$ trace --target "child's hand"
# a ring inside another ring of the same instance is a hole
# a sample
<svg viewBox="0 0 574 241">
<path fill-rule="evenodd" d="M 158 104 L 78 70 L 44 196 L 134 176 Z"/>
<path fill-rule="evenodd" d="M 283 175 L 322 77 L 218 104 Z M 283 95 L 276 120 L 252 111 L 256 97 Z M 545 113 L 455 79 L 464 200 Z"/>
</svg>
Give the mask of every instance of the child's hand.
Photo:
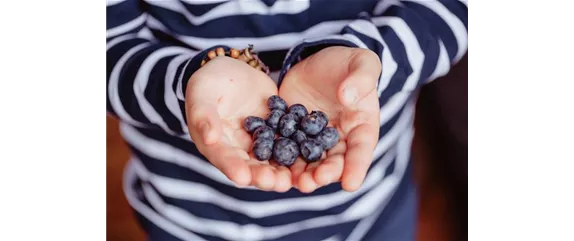
<svg viewBox="0 0 574 241">
<path fill-rule="evenodd" d="M 274 82 L 268 76 L 244 63 L 228 57 L 217 57 L 198 70 L 190 79 L 186 91 L 186 112 L 189 131 L 194 142 L 201 153 L 217 168 L 221 171 L 231 180 L 241 186 L 252 185 L 264 190 L 274 190 L 280 192 L 285 192 L 291 188 L 291 173 L 286 167 L 274 167 L 265 162 L 259 162 L 249 153 L 252 140 L 249 134 L 243 129 L 242 124 L 245 117 L 253 115 L 263 117 L 267 114 L 266 100 L 269 96 L 277 94 L 277 88 Z"/>
<path fill-rule="evenodd" d="M 344 189 L 348 191 L 353 191 L 358 189 L 362 183 L 372 160 L 374 150 L 378 139 L 379 129 L 379 103 L 377 93 L 376 84 L 381 71 L 381 64 L 379 59 L 373 52 L 364 49 L 343 47 L 329 47 L 307 58 L 290 69 L 284 79 L 279 91 L 281 96 L 289 103 L 300 103 L 304 105 L 310 110 L 320 110 L 326 113 L 330 121 L 329 125 L 337 128 L 341 136 L 340 142 L 327 153 L 327 159 L 307 165 L 300 157 L 291 168 L 294 185 L 304 192 L 311 192 L 317 188 L 340 180 Z"/>
</svg>

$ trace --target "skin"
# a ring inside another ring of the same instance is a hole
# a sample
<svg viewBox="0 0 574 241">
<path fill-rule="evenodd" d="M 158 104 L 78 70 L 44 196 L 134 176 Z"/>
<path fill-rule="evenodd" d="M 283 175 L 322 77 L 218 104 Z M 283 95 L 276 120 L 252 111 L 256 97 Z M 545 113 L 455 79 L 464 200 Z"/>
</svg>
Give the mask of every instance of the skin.
<svg viewBox="0 0 574 241">
<path fill-rule="evenodd" d="M 226 57 L 218 57 L 201 68 L 191 77 L 186 90 L 186 112 L 189 131 L 194 142 L 202 154 L 231 180 L 239 186 L 251 185 L 267 191 L 286 192 L 293 186 L 304 192 L 311 192 L 322 186 L 335 182 L 340 181 L 344 190 L 355 191 L 360 187 L 372 160 L 372 154 L 378 139 L 379 117 L 379 109 L 376 85 L 381 69 L 380 61 L 374 53 L 364 49 L 341 47 L 329 47 L 309 57 L 292 67 L 288 72 L 279 91 L 273 81 L 262 72 L 254 69 L 242 62 Z M 327 159 L 308 165 L 300 158 L 289 168 L 256 160 L 250 152 L 252 141 L 250 136 L 242 127 L 242 120 L 249 115 L 264 117 L 269 111 L 266 105 L 267 97 L 277 94 L 290 103 L 300 103 L 306 106 L 308 110 L 321 110 L 329 116 L 329 126 L 334 126 L 340 133 L 340 142 L 325 155 Z"/>
<path fill-rule="evenodd" d="M 371 51 L 357 48 L 339 47 L 330 47 L 324 49 L 300 62 L 288 71 L 279 91 L 279 95 L 289 103 L 300 103 L 306 106 L 308 110 L 321 110 L 329 116 L 329 126 L 334 126 L 340 134 L 340 140 L 338 144 L 327 152 L 325 160 L 309 164 L 299 159 L 290 167 L 294 185 L 303 192 L 311 192 L 322 186 L 335 182 L 340 181 L 344 190 L 349 191 L 356 191 L 361 185 L 372 160 L 374 150 L 378 139 L 379 119 L 379 105 L 376 84 L 381 71 L 381 63 L 378 57 Z"/>
<path fill-rule="evenodd" d="M 275 84 L 268 76 L 244 63 L 228 57 L 218 57 L 205 65 L 192 75 L 186 88 L 186 112 L 188 123 L 188 128 L 192 139 L 199 150 L 213 165 L 221 171 L 232 181 L 239 186 L 255 186 L 262 190 L 282 192 L 288 191 L 292 187 L 291 180 L 291 174 L 288 168 L 271 166 L 268 162 L 261 162 L 255 159 L 251 152 L 252 138 L 243 128 L 242 123 L 245 118 L 250 115 L 265 117 L 268 112 L 266 101 L 269 96 L 277 94 L 277 88 Z"/>
</svg>

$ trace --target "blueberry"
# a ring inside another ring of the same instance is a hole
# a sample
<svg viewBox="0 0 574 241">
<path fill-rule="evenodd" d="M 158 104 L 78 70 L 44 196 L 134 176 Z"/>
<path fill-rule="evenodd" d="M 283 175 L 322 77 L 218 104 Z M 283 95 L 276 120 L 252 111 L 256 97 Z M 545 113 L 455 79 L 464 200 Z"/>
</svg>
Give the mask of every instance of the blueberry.
<svg viewBox="0 0 574 241">
<path fill-rule="evenodd" d="M 306 161 L 308 163 L 316 162 L 316 161 L 320 160 L 322 154 L 324 150 L 322 143 L 317 140 L 313 139 L 309 139 L 304 141 L 300 144 L 300 152 L 302 156 Z"/>
<path fill-rule="evenodd" d="M 293 114 L 285 114 L 280 120 L 278 129 L 280 134 L 284 137 L 290 137 L 296 130 L 297 125 L 296 116 Z"/>
<path fill-rule="evenodd" d="M 253 116 L 248 116 L 244 121 L 243 125 L 246 131 L 251 134 L 259 127 L 265 125 L 265 121 L 262 118 Z"/>
<path fill-rule="evenodd" d="M 274 109 L 268 114 L 266 122 L 269 127 L 273 128 L 273 130 L 277 130 L 279 123 L 280 118 L 284 115 L 285 115 L 285 112 L 282 110 L 278 109 Z"/>
<path fill-rule="evenodd" d="M 280 97 L 276 95 L 272 95 L 274 96 L 269 97 L 267 101 L 267 105 L 270 110 L 279 109 L 285 111 L 287 110 L 287 104 L 285 100 L 284 100 Z"/>
<path fill-rule="evenodd" d="M 273 150 L 273 145 L 274 143 L 272 137 L 271 139 L 265 138 L 259 138 L 254 141 L 253 144 L 252 150 L 256 158 L 261 161 L 269 160 L 271 158 Z"/>
<path fill-rule="evenodd" d="M 324 148 L 328 150 L 335 146 L 338 143 L 339 139 L 339 135 L 337 131 L 334 127 L 325 127 L 316 137 L 316 139 L 321 143 L 322 143 Z"/>
<path fill-rule="evenodd" d="M 303 105 L 299 104 L 295 104 L 291 106 L 290 106 L 288 110 L 288 114 L 289 113 L 295 114 L 297 118 L 297 122 L 299 122 L 301 119 L 302 118 L 308 114 L 308 112 L 306 108 Z"/>
<path fill-rule="evenodd" d="M 253 134 L 253 139 L 255 140 L 264 138 L 265 139 L 269 139 L 273 140 L 275 135 L 275 133 L 273 129 L 271 127 L 267 126 L 261 126 L 257 128 Z"/>
<path fill-rule="evenodd" d="M 295 161 L 300 153 L 297 144 L 292 140 L 284 137 L 280 137 L 275 140 L 273 147 L 272 155 L 274 160 L 279 164 L 283 166 L 291 166 Z"/>
<path fill-rule="evenodd" d="M 307 138 L 306 134 L 302 131 L 301 130 L 297 130 L 292 134 L 291 139 L 294 140 L 298 145 L 302 142 L 307 139 Z"/>
<path fill-rule="evenodd" d="M 326 114 L 320 111 L 313 111 L 308 115 L 303 117 L 300 122 L 300 126 L 301 128 L 306 134 L 311 135 L 316 135 L 321 132 L 323 128 L 327 125 L 328 121 L 328 118 Z"/>
</svg>

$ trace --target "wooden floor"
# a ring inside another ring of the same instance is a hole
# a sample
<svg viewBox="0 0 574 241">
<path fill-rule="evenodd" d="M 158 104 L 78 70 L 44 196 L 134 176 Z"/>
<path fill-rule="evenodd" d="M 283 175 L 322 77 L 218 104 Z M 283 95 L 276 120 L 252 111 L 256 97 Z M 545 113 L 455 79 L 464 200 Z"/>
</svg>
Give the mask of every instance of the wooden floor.
<svg viewBox="0 0 574 241">
<path fill-rule="evenodd" d="M 121 180 L 123 168 L 129 155 L 128 151 L 118 131 L 118 122 L 107 116 L 107 234 L 107 241 L 134 241 L 145 240 L 145 236 L 137 225 L 126 200 L 123 194 Z M 426 170 L 429 170 L 425 166 L 427 162 L 424 159 L 428 156 L 428 147 L 426 149 L 421 137 L 417 136 L 414 141 L 413 150 L 414 148 L 415 169 L 417 173 L 417 181 L 420 188 L 420 202 L 418 224 L 418 241 L 450 241 L 452 230 L 449 224 L 450 222 L 447 208 L 448 206 L 444 188 L 436 183 Z"/>
</svg>

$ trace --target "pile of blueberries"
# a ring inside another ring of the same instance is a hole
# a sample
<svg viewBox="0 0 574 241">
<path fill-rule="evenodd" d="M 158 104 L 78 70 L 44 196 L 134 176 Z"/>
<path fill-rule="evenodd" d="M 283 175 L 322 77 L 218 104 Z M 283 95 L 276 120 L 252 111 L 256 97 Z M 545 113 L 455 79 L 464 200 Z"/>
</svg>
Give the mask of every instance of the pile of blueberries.
<svg viewBox="0 0 574 241">
<path fill-rule="evenodd" d="M 288 107 L 287 102 L 277 95 L 274 95 L 267 99 L 267 105 L 270 110 L 266 120 L 260 117 L 252 116 L 247 117 L 244 121 L 244 127 L 248 133 L 252 134 L 254 142 L 252 148 L 254 155 L 258 160 L 263 161 L 271 159 L 283 166 L 291 166 L 300 155 L 307 163 L 319 161 L 324 151 L 328 150 L 335 146 L 339 140 L 339 135 L 336 129 L 332 127 L 326 127 L 328 122 L 328 118 L 326 114 L 320 111 L 313 111 L 309 114 L 304 105 L 299 104 L 295 104 Z"/>
</svg>

